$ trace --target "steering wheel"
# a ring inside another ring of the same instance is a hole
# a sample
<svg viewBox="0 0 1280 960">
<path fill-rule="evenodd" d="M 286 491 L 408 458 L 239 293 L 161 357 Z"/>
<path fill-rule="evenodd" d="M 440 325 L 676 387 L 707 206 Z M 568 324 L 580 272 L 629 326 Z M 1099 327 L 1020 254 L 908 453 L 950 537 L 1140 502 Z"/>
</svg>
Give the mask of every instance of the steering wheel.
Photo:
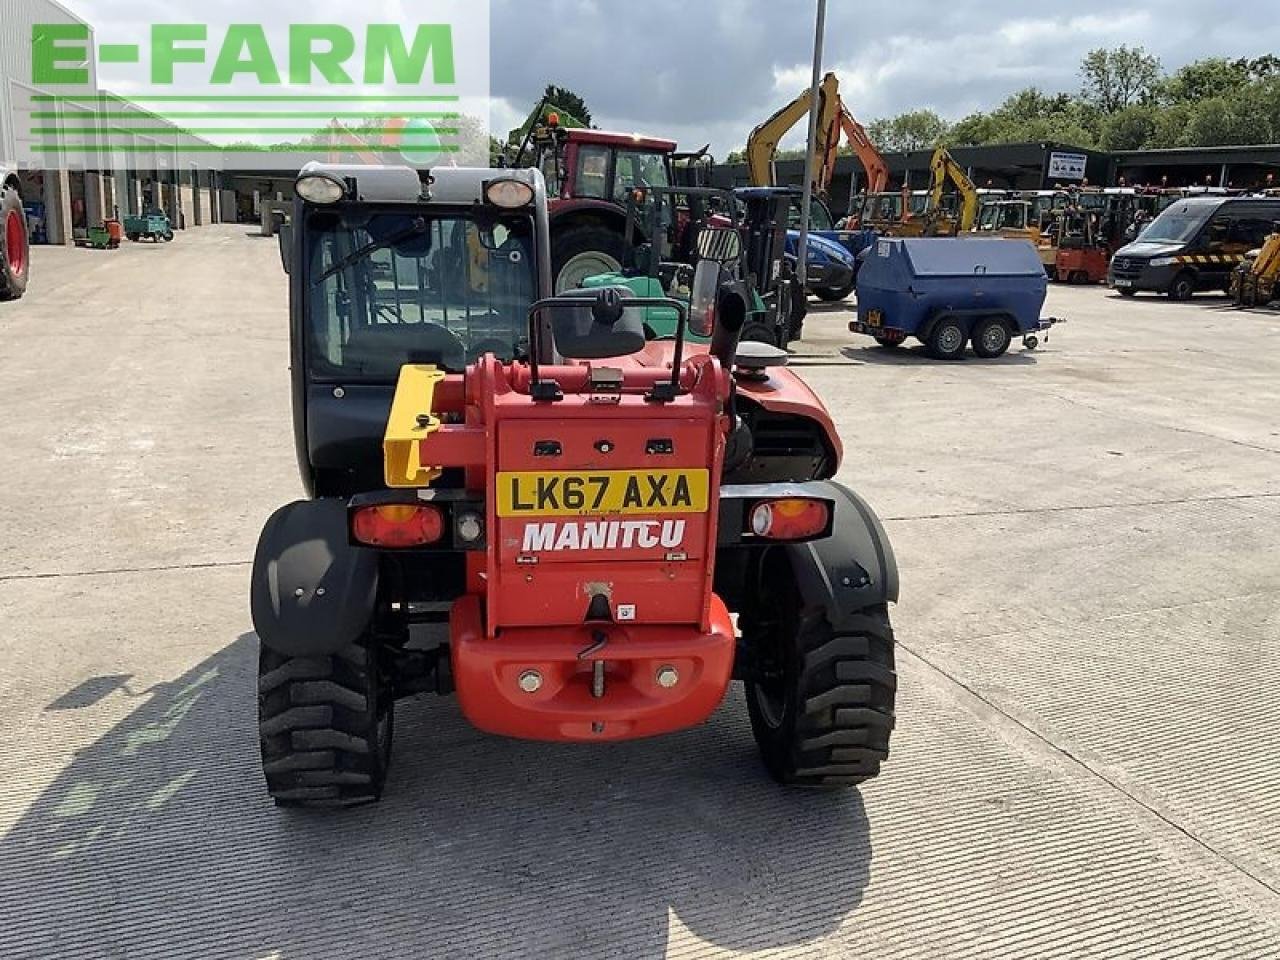
<svg viewBox="0 0 1280 960">
<path fill-rule="evenodd" d="M 458 369 L 466 363 L 467 349 L 465 343 L 459 336 L 445 326 L 428 321 L 420 323 L 405 323 L 403 327 L 413 331 L 413 341 L 409 351 L 411 356 L 439 357 L 439 362 L 452 369 Z"/>
</svg>

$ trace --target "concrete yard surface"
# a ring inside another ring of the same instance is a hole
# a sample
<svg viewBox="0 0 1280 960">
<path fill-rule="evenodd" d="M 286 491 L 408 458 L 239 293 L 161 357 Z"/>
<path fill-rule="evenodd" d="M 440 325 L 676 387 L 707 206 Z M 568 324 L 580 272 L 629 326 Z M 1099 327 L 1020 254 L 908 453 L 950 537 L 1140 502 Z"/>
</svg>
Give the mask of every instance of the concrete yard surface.
<svg viewBox="0 0 1280 960">
<path fill-rule="evenodd" d="M 898 729 L 880 779 L 835 794 L 789 791 L 772 784 L 758 762 L 739 685 L 708 724 L 662 739 L 597 747 L 533 744 L 488 737 L 469 728 L 450 698 L 399 703 L 394 766 L 381 804 L 327 815 L 275 809 L 259 770 L 255 697 L 256 643 L 246 606 L 249 563 L 261 524 L 275 507 L 299 496 L 289 409 L 286 287 L 274 242 L 226 225 L 112 252 L 37 248 L 29 297 L 0 307 L 0 444 L 8 477 L 0 507 L 0 958 L 317 960 L 354 958 L 1071 957 L 1280 957 L 1280 389 L 1280 313 L 1234 310 L 1221 298 L 1123 300 L 1101 288 L 1052 287 L 1047 312 L 1069 319 L 1040 351 L 941 365 L 913 347 L 890 352 L 846 331 L 852 307 L 815 304 L 792 362 L 830 406 L 847 449 L 842 474 L 884 517 L 900 563 Z"/>
</svg>

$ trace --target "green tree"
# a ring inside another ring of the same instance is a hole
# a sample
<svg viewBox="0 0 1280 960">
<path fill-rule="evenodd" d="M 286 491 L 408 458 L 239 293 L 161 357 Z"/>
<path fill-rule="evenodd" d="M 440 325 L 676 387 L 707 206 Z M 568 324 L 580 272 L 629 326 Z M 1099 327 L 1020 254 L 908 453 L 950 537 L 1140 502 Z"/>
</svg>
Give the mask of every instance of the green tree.
<svg viewBox="0 0 1280 960">
<path fill-rule="evenodd" d="M 881 150 L 908 151 L 933 148 L 943 141 L 950 127 L 945 120 L 932 110 L 922 109 L 901 114 L 895 117 L 878 119 L 869 125 L 868 134 Z"/>
<path fill-rule="evenodd" d="M 1207 58 L 1187 65 L 1178 70 L 1163 83 L 1161 90 L 1164 99 L 1173 103 L 1194 103 L 1213 97 L 1225 96 L 1250 82 L 1251 76 L 1248 61 L 1242 60 L 1230 61 L 1224 58 Z"/>
<path fill-rule="evenodd" d="M 570 89 L 553 84 L 548 84 L 543 94 L 553 105 L 567 112 L 587 127 L 591 127 L 593 123 L 591 111 L 582 97 Z"/>
<path fill-rule="evenodd" d="M 1121 45 L 1115 48 L 1100 48 L 1090 51 L 1083 59 L 1080 71 L 1083 81 L 1082 96 L 1085 101 L 1092 104 L 1104 114 L 1114 113 L 1130 105 L 1151 99 L 1160 81 L 1162 73 L 1159 59 L 1147 53 L 1144 48 Z"/>
<path fill-rule="evenodd" d="M 1156 136 L 1160 108 L 1151 105 L 1137 104 L 1122 109 L 1106 117 L 1101 124 L 1099 144 L 1103 149 L 1112 151 L 1140 149 L 1149 145 Z"/>
</svg>

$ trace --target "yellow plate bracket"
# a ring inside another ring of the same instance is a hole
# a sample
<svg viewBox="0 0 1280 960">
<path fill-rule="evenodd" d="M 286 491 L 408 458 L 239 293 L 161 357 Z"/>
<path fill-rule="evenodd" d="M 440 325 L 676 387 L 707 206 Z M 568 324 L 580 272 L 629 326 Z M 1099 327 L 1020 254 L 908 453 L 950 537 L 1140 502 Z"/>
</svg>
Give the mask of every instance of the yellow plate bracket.
<svg viewBox="0 0 1280 960">
<path fill-rule="evenodd" d="M 441 475 L 443 468 L 422 466 L 420 448 L 421 441 L 440 429 L 442 420 L 433 413 L 435 387 L 446 378 L 444 373 L 432 365 L 406 365 L 401 368 L 384 437 L 384 479 L 389 488 L 418 488 L 427 486 Z"/>
</svg>

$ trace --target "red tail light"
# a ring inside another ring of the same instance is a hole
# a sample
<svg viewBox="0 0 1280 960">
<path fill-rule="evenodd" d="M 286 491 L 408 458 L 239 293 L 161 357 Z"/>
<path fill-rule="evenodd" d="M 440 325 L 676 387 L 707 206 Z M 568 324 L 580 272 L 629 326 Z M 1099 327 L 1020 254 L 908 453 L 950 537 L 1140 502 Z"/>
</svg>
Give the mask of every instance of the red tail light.
<svg viewBox="0 0 1280 960">
<path fill-rule="evenodd" d="M 392 548 L 405 548 L 425 545 L 438 541 L 444 533 L 444 521 L 439 508 L 427 505 L 389 504 L 359 508 L 352 516 L 352 535 L 357 542 L 370 546 Z"/>
<path fill-rule="evenodd" d="M 817 537 L 829 528 L 830 520 L 830 506 L 826 501 L 803 498 L 785 498 L 758 502 L 751 510 L 749 518 L 750 532 L 761 538 L 777 540 L 801 540 Z"/>
</svg>

